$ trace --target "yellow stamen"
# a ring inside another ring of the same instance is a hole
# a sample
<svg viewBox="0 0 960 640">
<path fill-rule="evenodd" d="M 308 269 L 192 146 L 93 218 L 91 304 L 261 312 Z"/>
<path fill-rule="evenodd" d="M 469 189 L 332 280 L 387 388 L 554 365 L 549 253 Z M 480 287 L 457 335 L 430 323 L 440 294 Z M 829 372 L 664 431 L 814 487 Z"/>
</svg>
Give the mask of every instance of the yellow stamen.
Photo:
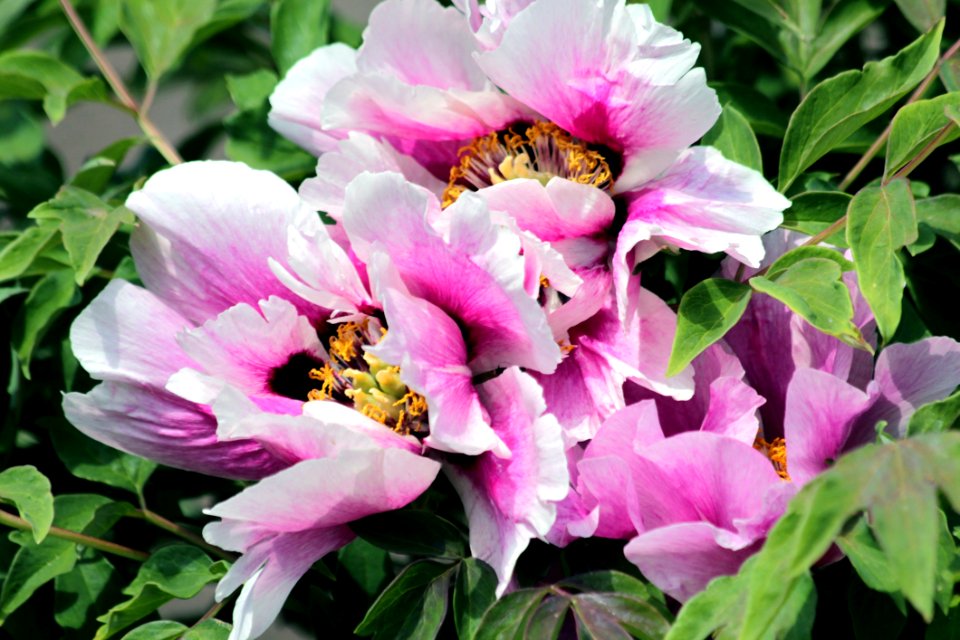
<svg viewBox="0 0 960 640">
<path fill-rule="evenodd" d="M 348 362 L 357 357 L 358 353 L 357 345 L 360 339 L 359 336 L 360 326 L 356 323 L 350 322 L 346 322 L 339 325 L 337 329 L 337 337 L 331 337 L 329 341 L 331 354 L 337 358 L 344 362 Z"/>
<path fill-rule="evenodd" d="M 787 456 L 785 439 L 781 437 L 775 438 L 768 443 L 762 436 L 758 434 L 754 443 L 754 448 L 765 454 L 770 460 L 776 472 L 782 479 L 787 480 L 791 479 L 787 470 Z"/>
<path fill-rule="evenodd" d="M 545 289 L 549 287 L 550 286 L 550 282 L 548 278 L 542 275 L 539 277 L 539 281 L 540 287 Z"/>
<path fill-rule="evenodd" d="M 365 404 L 361 410 L 362 414 L 382 424 L 386 424 L 388 417 L 387 413 L 381 408 L 372 404 Z"/>
<path fill-rule="evenodd" d="M 474 190 L 512 179 L 522 178 L 535 179 L 545 184 L 553 177 L 562 177 L 578 183 L 592 185 L 601 189 L 609 189 L 613 184 L 613 175 L 609 164 L 602 154 L 551 122 L 538 121 L 528 125 L 519 124 L 503 132 L 494 132 L 477 138 L 459 150 L 459 164 L 451 168 L 449 181 L 442 198 L 442 206 L 451 205 L 465 190 Z"/>
</svg>

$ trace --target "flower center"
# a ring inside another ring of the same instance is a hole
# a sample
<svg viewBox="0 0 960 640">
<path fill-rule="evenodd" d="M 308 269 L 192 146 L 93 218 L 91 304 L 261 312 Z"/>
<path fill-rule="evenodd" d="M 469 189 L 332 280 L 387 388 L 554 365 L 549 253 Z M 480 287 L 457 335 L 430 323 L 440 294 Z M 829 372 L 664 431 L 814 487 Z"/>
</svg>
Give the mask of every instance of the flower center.
<svg viewBox="0 0 960 640">
<path fill-rule="evenodd" d="M 791 480 L 787 469 L 787 456 L 785 439 L 781 437 L 774 438 L 771 442 L 767 442 L 759 433 L 756 438 L 753 446 L 769 458 L 777 474 L 784 480 Z"/>
<path fill-rule="evenodd" d="M 473 191 L 508 180 L 521 178 L 536 179 L 545 185 L 552 177 L 560 177 L 582 184 L 592 185 L 601 189 L 610 189 L 614 181 L 610 165 L 602 153 L 550 122 L 537 121 L 531 124 L 520 123 L 503 130 L 479 137 L 459 151 L 459 164 L 451 169 L 448 185 L 443 194 L 443 207 L 450 205 L 465 191 Z"/>
<path fill-rule="evenodd" d="M 366 416 L 403 435 L 425 436 L 429 433 L 426 401 L 422 396 L 411 390 L 401 381 L 398 367 L 386 363 L 377 357 L 364 351 L 362 347 L 379 342 L 386 330 L 372 331 L 369 320 L 360 323 L 346 322 L 337 326 L 337 334 L 329 339 L 329 359 L 321 367 L 310 369 L 308 378 L 320 384 L 319 388 L 312 388 L 307 395 L 309 400 L 334 400 L 351 405 Z"/>
</svg>

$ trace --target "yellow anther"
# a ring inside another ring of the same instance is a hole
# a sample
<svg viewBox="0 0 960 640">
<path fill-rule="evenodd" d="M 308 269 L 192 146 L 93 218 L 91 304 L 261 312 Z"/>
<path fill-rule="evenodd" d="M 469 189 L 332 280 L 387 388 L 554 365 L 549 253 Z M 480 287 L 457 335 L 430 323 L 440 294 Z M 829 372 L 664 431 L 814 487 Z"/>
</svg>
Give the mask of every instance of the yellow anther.
<svg viewBox="0 0 960 640">
<path fill-rule="evenodd" d="M 339 325 L 337 329 L 337 336 L 330 338 L 329 342 L 332 355 L 344 362 L 348 362 L 354 359 L 358 354 L 358 344 L 360 340 L 359 332 L 361 327 L 356 323 L 350 322 L 346 322 Z"/>
<path fill-rule="evenodd" d="M 550 286 L 550 282 L 548 278 L 543 275 L 542 274 L 539 278 L 539 283 L 540 287 L 545 289 L 549 287 Z"/>
<path fill-rule="evenodd" d="M 785 439 L 781 437 L 775 438 L 772 441 L 768 442 L 758 433 L 753 446 L 769 458 L 776 472 L 782 479 L 787 480 L 791 479 L 787 470 L 787 455 Z"/>
<path fill-rule="evenodd" d="M 372 404 L 367 404 L 362 407 L 361 412 L 364 415 L 382 424 L 386 424 L 388 417 L 387 413 L 381 408 Z"/>
<path fill-rule="evenodd" d="M 322 390 L 313 389 L 308 392 L 308 401 L 321 401 L 329 399 L 330 396 L 326 395 Z"/>
</svg>

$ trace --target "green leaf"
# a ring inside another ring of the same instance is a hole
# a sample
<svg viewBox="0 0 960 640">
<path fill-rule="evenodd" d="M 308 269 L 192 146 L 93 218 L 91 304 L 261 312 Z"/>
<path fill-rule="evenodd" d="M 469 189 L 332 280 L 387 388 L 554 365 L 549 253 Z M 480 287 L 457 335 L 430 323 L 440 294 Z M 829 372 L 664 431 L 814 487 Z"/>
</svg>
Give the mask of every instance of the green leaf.
<svg viewBox="0 0 960 640">
<path fill-rule="evenodd" d="M 86 161 L 75 176 L 71 179 L 69 185 L 93 193 L 101 193 L 105 188 L 129 151 L 136 146 L 144 142 L 144 137 L 130 137 L 116 141 L 100 151 Z"/>
<path fill-rule="evenodd" d="M 370 543 L 388 551 L 410 555 L 430 556 L 436 558 L 462 558 L 467 556 L 467 542 L 463 533 L 452 523 L 430 512 L 414 510 L 400 510 L 373 515 L 353 522 L 349 525 L 356 534 Z"/>
<path fill-rule="evenodd" d="M 34 116 L 26 104 L 10 103 L 0 103 L 0 166 L 28 162 L 40 156 L 44 147 L 44 130 L 40 119 Z"/>
<path fill-rule="evenodd" d="M 244 111 L 259 109 L 269 97 L 278 82 L 278 76 L 273 72 L 266 69 L 261 69 L 245 75 L 239 75 L 227 74 L 226 79 L 227 87 L 232 100 L 239 110 Z"/>
<path fill-rule="evenodd" d="M 845 215 L 852 196 L 838 191 L 807 191 L 791 197 L 791 206 L 784 213 L 784 220 L 781 226 L 788 229 L 799 231 L 812 236 L 825 230 Z M 823 241 L 841 248 L 846 246 L 843 227 Z"/>
<path fill-rule="evenodd" d="M 131 630 L 123 636 L 121 640 L 177 640 L 181 639 L 188 628 L 187 626 L 178 622 L 169 620 L 154 620 Z"/>
<path fill-rule="evenodd" d="M 86 78 L 56 58 L 44 52 L 20 50 L 0 53 L 0 100 L 14 98 L 42 100 L 44 111 L 54 124 L 60 122 L 65 114 L 68 106 L 80 100 L 106 101 L 107 95 L 103 83 L 96 77 Z"/>
<path fill-rule="evenodd" d="M 114 567 L 105 557 L 91 555 L 80 558 L 72 570 L 55 578 L 56 610 L 54 616 L 58 624 L 63 628 L 87 631 L 86 637 L 93 633 L 95 625 L 93 618 L 94 613 L 107 607 L 115 586 L 115 574 Z"/>
<path fill-rule="evenodd" d="M 196 32 L 213 18 L 217 0 L 166 0 L 159 2 L 152 0 L 126 0 L 122 5 L 120 28 L 132 44 L 147 75 L 155 81 L 175 67 L 191 43 Z"/>
<path fill-rule="evenodd" d="M 833 57 L 840 48 L 853 36 L 877 18 L 885 9 L 890 0 L 840 0 L 831 7 L 822 25 L 817 30 L 804 63 L 802 76 L 807 79 L 813 78 Z"/>
<path fill-rule="evenodd" d="M 941 236 L 948 240 L 956 247 L 960 248 L 960 216 L 955 215 L 960 208 L 960 195 L 954 194 L 945 194 L 915 201 L 918 226 L 918 239 L 907 247 L 913 256 L 932 248 L 936 236 Z"/>
<path fill-rule="evenodd" d="M 863 126 L 880 115 L 921 81 L 933 67 L 939 55 L 939 48 L 943 22 L 895 55 L 879 61 L 866 63 L 862 71 L 848 70 L 822 82 L 812 89 L 791 117 L 780 156 L 779 189 L 783 193 L 804 170 Z"/>
<path fill-rule="evenodd" d="M 485 563 L 474 558 L 466 558 L 460 563 L 452 599 L 454 619 L 458 637 L 462 640 L 473 640 L 485 612 L 496 600 L 497 577 L 492 568 Z"/>
<path fill-rule="evenodd" d="M 605 608 L 600 606 L 587 595 L 579 595 L 570 599 L 574 612 L 579 637 L 592 638 L 602 638 L 606 640 L 631 640 L 631 635 L 620 625 L 618 620 Z"/>
<path fill-rule="evenodd" d="M 960 91 L 925 100 L 921 100 L 905 106 L 898 111 L 893 120 L 892 127 L 887 144 L 886 161 L 884 173 L 885 178 L 892 176 L 922 151 L 945 144 L 960 137 L 960 128 L 953 125 L 947 135 L 941 135 L 944 127 L 953 121 L 944 113 L 947 107 L 960 107 Z"/>
<path fill-rule="evenodd" d="M 12 341 L 25 378 L 30 379 L 29 367 L 34 349 L 46 331 L 61 312 L 76 302 L 77 292 L 72 270 L 61 270 L 49 273 L 39 280 L 33 287 L 14 321 L 12 336 Z"/>
<path fill-rule="evenodd" d="M 10 538 L 21 545 L 14 558 L 0 591 L 0 623 L 31 597 L 37 589 L 56 577 L 70 572 L 77 562 L 77 547 L 76 543 L 48 536 L 39 544 L 29 537 L 12 534 Z M 96 521 L 97 512 L 112 502 L 107 498 L 95 495 L 77 494 L 59 496 L 55 499 L 53 524 L 61 528 L 88 533 L 87 527 Z"/>
<path fill-rule="evenodd" d="M 685 293 L 679 305 L 677 330 L 666 375 L 675 375 L 687 367 L 694 358 L 719 339 L 735 324 L 744 313 L 752 293 L 747 285 L 728 280 L 718 279 L 708 279 L 697 284 Z"/>
<path fill-rule="evenodd" d="M 731 106 L 726 106 L 714 127 L 703 137 L 701 144 L 715 147 L 728 159 L 746 166 L 762 173 L 762 157 L 758 143 L 748 121 L 741 113 Z"/>
<path fill-rule="evenodd" d="M 388 552 L 367 542 L 361 538 L 357 538 L 339 550 L 337 556 L 340 564 L 363 591 L 371 598 L 381 591 L 390 575 L 392 575 L 390 558 Z"/>
<path fill-rule="evenodd" d="M 17 277 L 24 273 L 53 238 L 58 228 L 54 225 L 42 225 L 27 228 L 12 242 L 6 245 L 0 252 L 0 281 L 12 279 Z"/>
<path fill-rule="evenodd" d="M 631 595 L 644 600 L 662 601 L 663 596 L 656 588 L 628 574 L 614 570 L 601 570 L 578 575 L 566 579 L 560 583 L 561 586 L 574 588 L 583 591 L 612 592 Z"/>
<path fill-rule="evenodd" d="M 848 558 L 862 580 L 870 589 L 888 593 L 899 593 L 899 588 L 896 578 L 889 565 L 887 558 L 865 520 L 861 518 L 852 528 L 837 539 L 837 544 Z"/>
<path fill-rule="evenodd" d="M 875 315 L 878 327 L 885 340 L 893 336 L 900 321 L 903 290 L 906 282 L 902 265 L 896 253 L 900 248 L 915 241 L 918 237 L 917 222 L 913 198 L 906 180 L 899 179 L 879 187 L 867 187 L 855 195 L 849 206 L 846 237 L 854 257 L 860 289 Z"/>
<path fill-rule="evenodd" d="M 551 596 L 542 602 L 530 618 L 524 630 L 524 637 L 533 640 L 557 640 L 565 622 L 571 603 L 570 598 Z"/>
<path fill-rule="evenodd" d="M 328 43 L 330 30 L 330 0 L 279 0 L 271 6 L 271 50 L 282 76 L 299 60 L 305 57 L 317 48 Z"/>
<path fill-rule="evenodd" d="M 612 618 L 618 627 L 634 637 L 655 639 L 664 637 L 670 626 L 669 622 L 655 606 L 641 598 L 619 593 L 588 593 L 578 595 L 572 598 L 574 610 L 582 620 L 584 611 L 595 609 Z M 593 637 L 607 637 L 593 634 Z"/>
<path fill-rule="evenodd" d="M 0 501 L 11 503 L 16 507 L 20 517 L 30 523 L 34 541 L 39 544 L 46 537 L 53 520 L 54 511 L 53 507 L 54 503 L 49 480 L 34 467 L 28 465 L 9 468 L 0 473 Z"/>
<path fill-rule="evenodd" d="M 24 11 L 31 2 L 31 0 L 7 0 L 4 2 L 0 3 L 0 35 L 2 35 L 7 29 Z"/>
<path fill-rule="evenodd" d="M 524 631 L 540 604 L 548 593 L 547 589 L 524 589 L 507 594 L 499 599 L 485 614 L 475 635 L 475 640 L 524 640 Z"/>
<path fill-rule="evenodd" d="M 133 222 L 133 214 L 125 206 L 112 207 L 93 194 L 73 186 L 64 186 L 54 199 L 40 205 L 30 212 L 30 217 L 40 220 L 53 220 L 59 222 L 63 242 L 75 271 L 75 280 L 78 285 L 82 285 L 90 275 L 101 252 L 113 236 L 122 222 Z"/>
<path fill-rule="evenodd" d="M 190 545 L 176 544 L 159 549 L 142 565 L 136 577 L 123 591 L 129 599 L 113 607 L 107 612 L 96 619 L 104 624 L 98 629 L 95 640 L 105 640 L 174 599 L 187 599 L 196 595 L 206 584 L 219 580 L 226 572 L 226 565 L 223 561 L 213 562 L 198 548 Z"/>
<path fill-rule="evenodd" d="M 782 302 L 820 331 L 836 337 L 853 346 L 870 349 L 853 321 L 853 307 L 849 292 L 842 279 L 842 272 L 852 266 L 838 252 L 821 247 L 801 247 L 781 256 L 769 269 L 766 276 L 756 276 L 750 279 L 750 285 L 757 291 L 771 296 Z"/>
<path fill-rule="evenodd" d="M 228 640 L 232 627 L 230 624 L 217 619 L 208 619 L 191 628 L 182 638 L 182 640 Z"/>
<path fill-rule="evenodd" d="M 91 439 L 67 423 L 59 421 L 52 424 L 51 429 L 52 440 L 58 456 L 72 474 L 80 478 L 127 490 L 141 497 L 146 482 L 158 465 L 154 462 L 116 450 Z"/>
<path fill-rule="evenodd" d="M 373 635 L 376 639 L 435 638 L 446 614 L 446 594 L 451 576 L 456 566 L 425 560 L 409 564 L 376 599 L 354 632 L 362 636 Z"/>
<path fill-rule="evenodd" d="M 938 21 L 944 17 L 946 8 L 946 4 L 945 0 L 896 0 L 897 5 L 904 16 L 920 33 L 925 32 L 932 28 Z"/>
<path fill-rule="evenodd" d="M 907 433 L 911 435 L 923 433 L 942 432 L 956 428 L 960 422 L 960 391 L 941 400 L 927 404 L 918 409 L 910 418 Z"/>
</svg>

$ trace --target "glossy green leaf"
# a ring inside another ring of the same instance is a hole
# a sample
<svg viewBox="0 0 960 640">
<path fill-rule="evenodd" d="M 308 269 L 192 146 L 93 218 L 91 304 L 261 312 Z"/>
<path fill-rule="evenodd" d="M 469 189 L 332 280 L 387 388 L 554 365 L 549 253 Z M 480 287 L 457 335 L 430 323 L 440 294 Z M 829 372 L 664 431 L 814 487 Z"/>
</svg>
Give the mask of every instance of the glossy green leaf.
<svg viewBox="0 0 960 640">
<path fill-rule="evenodd" d="M 57 226 L 48 224 L 29 227 L 17 236 L 15 240 L 4 247 L 0 252 L 0 281 L 16 278 L 25 272 L 43 250 L 51 241 L 57 233 Z"/>
<path fill-rule="evenodd" d="M 832 5 L 816 32 L 803 63 L 802 75 L 808 80 L 821 71 L 847 41 L 876 19 L 885 9 L 890 0 L 841 0 Z"/>
<path fill-rule="evenodd" d="M 430 512 L 413 510 L 400 510 L 373 515 L 353 522 L 349 525 L 356 534 L 370 543 L 391 552 L 439 558 L 464 558 L 467 554 L 467 541 L 463 532 L 450 522 Z"/>
<path fill-rule="evenodd" d="M 356 635 L 373 636 L 376 640 L 418 638 L 434 638 L 446 614 L 446 594 L 452 574 L 456 566 L 425 560 L 409 564 L 378 597 L 355 630 Z"/>
<path fill-rule="evenodd" d="M 0 36 L 6 31 L 10 24 L 14 22 L 25 10 L 31 2 L 31 0 L 6 0 L 0 4 Z"/>
<path fill-rule="evenodd" d="M 14 98 L 42 100 L 44 111 L 54 124 L 63 119 L 68 106 L 79 100 L 106 101 L 106 91 L 102 82 L 96 77 L 86 78 L 58 59 L 44 52 L 22 50 L 0 53 L 0 100 Z"/>
<path fill-rule="evenodd" d="M 40 119 L 34 116 L 26 104 L 11 102 L 0 102 L 0 166 L 30 161 L 38 157 L 42 153 L 45 141 L 43 125 Z"/>
<path fill-rule="evenodd" d="M 880 115 L 921 81 L 933 67 L 939 55 L 939 46 L 943 27 L 942 23 L 895 55 L 876 62 L 867 63 L 862 71 L 848 70 L 822 82 L 812 89 L 791 117 L 780 156 L 779 189 L 784 193 L 804 170 L 864 125 Z"/>
<path fill-rule="evenodd" d="M 50 430 L 57 454 L 71 473 L 80 478 L 124 489 L 141 497 L 145 483 L 158 465 L 154 462 L 122 452 L 93 440 L 65 422 L 56 422 Z"/>
<path fill-rule="evenodd" d="M 228 640 L 232 627 L 230 624 L 217 619 L 208 619 L 190 628 L 183 636 L 181 640 Z"/>
<path fill-rule="evenodd" d="M 452 600 L 454 620 L 458 635 L 461 640 L 472 640 L 486 611 L 496 600 L 497 577 L 492 568 L 483 562 L 474 558 L 465 558 L 460 564 L 454 588 Z"/>
<path fill-rule="evenodd" d="M 294 63 L 329 41 L 330 21 L 330 0 L 279 0 L 271 6 L 271 46 L 274 58 L 282 76 L 286 73 Z"/>
<path fill-rule="evenodd" d="M 192 41 L 197 31 L 212 19 L 216 8 L 216 0 L 165 0 L 161 3 L 150 0 L 126 0 L 122 5 L 120 27 L 126 37 L 130 40 L 147 75 L 155 80 L 176 66 Z"/>
<path fill-rule="evenodd" d="M 946 0 L 895 0 L 897 5 L 904 16 L 919 32 L 926 32 L 935 25 L 938 21 L 944 17 L 946 9 Z"/>
<path fill-rule="evenodd" d="M 0 623 L 29 599 L 37 589 L 56 577 L 71 572 L 77 561 L 77 547 L 76 543 L 49 536 L 40 543 L 25 535 L 12 534 L 12 538 L 21 545 L 15 556 L 0 590 Z M 53 521 L 56 526 L 73 531 L 88 532 L 88 527 L 95 522 L 98 510 L 110 504 L 110 499 L 101 496 L 82 494 L 57 496 L 54 502 L 55 515 Z"/>
<path fill-rule="evenodd" d="M 380 592 L 392 574 L 391 563 L 389 552 L 373 545 L 361 538 L 357 538 L 337 552 L 337 557 L 340 564 L 363 591 L 371 598 Z"/>
<path fill-rule="evenodd" d="M 631 640 L 632 636 L 619 623 L 618 619 L 609 611 L 587 596 L 579 595 L 570 599 L 573 609 L 579 638 L 602 638 L 610 640 Z"/>
<path fill-rule="evenodd" d="M 612 592 L 630 595 L 644 600 L 662 602 L 663 596 L 656 588 L 628 574 L 614 570 L 601 570 L 577 575 L 566 579 L 560 583 L 565 588 L 573 588 L 583 591 Z"/>
<path fill-rule="evenodd" d="M 547 589 L 523 589 L 507 594 L 499 599 L 492 607 L 488 609 L 482 620 L 475 636 L 475 640 L 525 640 L 524 632 L 537 609 L 548 593 Z"/>
<path fill-rule="evenodd" d="M 838 191 L 807 191 L 791 197 L 791 205 L 784 213 L 784 220 L 781 226 L 788 229 L 799 231 L 812 236 L 824 231 L 834 223 L 845 215 L 852 196 Z M 840 247 L 846 247 L 844 228 L 840 228 L 823 242 Z"/>
<path fill-rule="evenodd" d="M 888 179 L 923 151 L 945 144 L 960 137 L 960 128 L 953 126 L 945 135 L 941 132 L 952 120 L 944 113 L 947 107 L 960 107 L 960 91 L 939 96 L 926 100 L 921 100 L 905 106 L 898 111 L 893 120 L 892 127 L 887 143 L 886 162 L 884 176 Z"/>
<path fill-rule="evenodd" d="M 13 504 L 21 517 L 31 525 L 33 538 L 36 543 L 40 543 L 46 536 L 52 523 L 54 513 L 53 506 L 54 502 L 49 480 L 32 465 L 9 467 L 0 474 L 0 501 Z"/>
<path fill-rule="evenodd" d="M 154 553 L 141 567 L 136 577 L 122 592 L 130 598 L 116 605 L 97 619 L 104 624 L 98 630 L 94 640 L 105 640 L 174 599 L 187 599 L 196 595 L 205 585 L 218 580 L 226 573 L 226 565 L 223 561 L 213 562 L 198 548 L 190 545 L 177 544 L 164 547 Z"/>
<path fill-rule="evenodd" d="M 104 202 L 100 198 L 89 192 L 74 186 L 64 186 L 55 198 L 37 207 L 30 213 L 30 217 L 40 220 L 58 222 L 65 247 L 75 270 L 75 280 L 78 285 L 82 285 L 87 279 L 95 266 L 97 258 L 123 222 L 133 222 L 133 214 L 123 206 L 113 207 Z"/>
<path fill-rule="evenodd" d="M 846 238 L 854 257 L 860 289 L 875 315 L 880 332 L 886 340 L 893 336 L 900 321 L 903 290 L 906 283 L 903 268 L 897 253 L 899 249 L 915 241 L 918 237 L 917 222 L 913 198 L 906 180 L 897 179 L 884 186 L 865 188 L 855 195 L 849 206 Z"/>
<path fill-rule="evenodd" d="M 678 324 L 667 372 L 668 375 L 674 375 L 687 367 L 694 358 L 719 339 L 735 324 L 744 313 L 752 292 L 747 285 L 728 280 L 718 279 L 708 279 L 697 284 L 684 294 L 678 310 Z"/>
<path fill-rule="evenodd" d="M 934 197 L 921 199 L 915 201 L 918 230 L 918 239 L 907 247 L 912 255 L 916 255 L 929 249 L 933 246 L 936 236 L 941 236 L 948 240 L 955 246 L 960 248 L 960 218 L 957 214 L 960 209 L 960 195 L 954 194 L 945 194 Z"/>
<path fill-rule="evenodd" d="M 842 279 L 842 273 L 851 266 L 839 253 L 822 247 L 804 247 L 786 253 L 772 265 L 765 276 L 756 276 L 750 279 L 750 285 L 757 291 L 771 296 L 782 302 L 817 329 L 855 346 L 869 348 L 853 321 L 853 307 L 849 292 Z"/>
<path fill-rule="evenodd" d="M 701 144 L 717 148 L 728 159 L 756 170 L 762 173 L 762 159 L 759 145 L 747 119 L 733 107 L 727 106 L 723 110 L 719 119 L 712 129 L 703 137 Z"/>
<path fill-rule="evenodd" d="M 70 269 L 50 272 L 42 278 L 33 286 L 23 306 L 14 321 L 12 336 L 12 340 L 24 377 L 30 379 L 29 368 L 34 349 L 46 331 L 63 310 L 75 303 L 77 292 L 73 273 Z"/>
</svg>

